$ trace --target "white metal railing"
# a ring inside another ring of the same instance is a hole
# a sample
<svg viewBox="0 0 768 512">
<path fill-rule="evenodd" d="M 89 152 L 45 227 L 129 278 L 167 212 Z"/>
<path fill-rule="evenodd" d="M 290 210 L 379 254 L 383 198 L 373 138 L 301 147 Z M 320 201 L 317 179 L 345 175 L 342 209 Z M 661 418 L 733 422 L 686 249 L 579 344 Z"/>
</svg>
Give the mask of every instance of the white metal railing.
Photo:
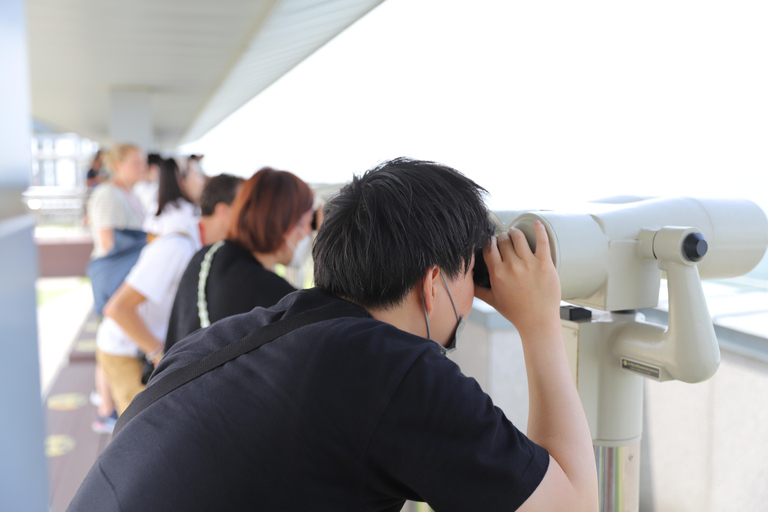
<svg viewBox="0 0 768 512">
<path fill-rule="evenodd" d="M 36 225 L 60 225 L 78 227 L 83 226 L 85 222 L 87 201 L 90 193 L 87 189 L 51 186 L 31 186 L 22 195 L 22 201 L 36 220 Z"/>
</svg>

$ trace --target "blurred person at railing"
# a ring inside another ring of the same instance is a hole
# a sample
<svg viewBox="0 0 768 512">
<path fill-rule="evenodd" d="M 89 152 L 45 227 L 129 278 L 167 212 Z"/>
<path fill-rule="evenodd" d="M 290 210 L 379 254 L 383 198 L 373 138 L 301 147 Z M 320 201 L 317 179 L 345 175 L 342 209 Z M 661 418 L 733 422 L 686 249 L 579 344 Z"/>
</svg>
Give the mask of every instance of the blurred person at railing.
<svg viewBox="0 0 768 512">
<path fill-rule="evenodd" d="M 223 318 L 250 311 L 255 307 L 270 307 L 296 288 L 274 272 L 276 264 L 295 264 L 309 257 L 313 215 L 313 193 L 307 184 L 292 173 L 264 167 L 244 183 L 232 206 L 231 220 L 226 237 L 222 242 L 206 237 L 207 245 L 194 256 L 184 274 L 174 302 L 166 342 L 166 350 L 191 333 Z"/>
<path fill-rule="evenodd" d="M 97 150 L 95 154 L 90 167 L 86 174 L 86 184 L 88 188 L 95 187 L 106 179 L 106 177 L 102 171 L 103 164 L 102 159 L 102 150 Z"/>
<path fill-rule="evenodd" d="M 148 171 L 145 179 L 135 184 L 133 190 L 139 199 L 145 211 L 149 214 L 157 211 L 158 205 L 158 192 L 159 186 L 160 166 L 164 159 L 162 156 L 156 153 L 152 153 L 147 156 Z"/>
<path fill-rule="evenodd" d="M 202 191 L 200 178 L 192 173 L 182 174 L 177 162 L 173 157 L 161 160 L 159 168 L 158 194 L 156 202 L 156 209 L 151 216 L 147 217 L 144 223 L 144 228 L 151 236 L 158 236 L 179 229 L 179 224 L 190 223 L 196 223 L 197 205 Z M 188 226 L 184 226 L 183 230 L 192 231 Z"/>
<path fill-rule="evenodd" d="M 535 223 L 536 252 L 517 228 L 493 238 L 482 188 L 455 170 L 432 162 L 397 158 L 356 177 L 326 204 L 325 219 L 313 246 L 316 289 L 293 292 L 273 307 L 226 318 L 176 344 L 155 371 L 147 389 L 118 425 L 121 429 L 96 461 L 69 508 L 132 511 L 277 510 L 284 511 L 335 510 L 399 511 L 406 500 L 423 501 L 439 511 L 597 511 L 597 476 L 590 432 L 567 360 L 559 317 L 560 285 L 544 225 Z M 455 346 L 476 296 L 490 304 L 516 326 L 522 341 L 529 385 L 529 419 L 526 436 L 504 416 L 474 379 L 468 377 L 444 354 Z M 489 270 L 491 289 L 473 286 L 475 258 L 483 258 Z"/>
<path fill-rule="evenodd" d="M 104 155 L 105 163 L 110 172 L 110 179 L 99 184 L 94 189 L 88 201 L 87 211 L 94 247 L 92 254 L 94 260 L 106 256 L 115 244 L 115 230 L 133 230 L 137 232 L 142 229 L 145 213 L 137 197 L 132 191 L 134 185 L 145 178 L 147 170 L 146 157 L 141 149 L 131 144 L 116 145 L 109 153 Z M 97 406 L 97 417 L 91 426 L 95 432 L 110 433 L 117 416 L 111 395 L 107 378 L 101 366 L 97 364 L 95 375 L 96 394 L 91 399 Z M 102 301 L 97 298 L 101 296 L 100 290 L 94 289 L 96 313 L 101 314 Z"/>
<path fill-rule="evenodd" d="M 201 231 L 194 207 L 188 200 L 176 161 L 168 158 L 160 166 L 158 213 L 154 218 L 157 236 L 143 248 L 137 262 L 104 308 L 104 319 L 97 332 L 97 360 L 107 375 L 118 414 L 122 413 L 136 395 L 145 388 L 142 379 L 144 372 L 142 361 L 144 357 L 154 366 L 163 358 L 165 339 L 173 302 L 181 277 L 191 258 L 201 246 Z"/>
<path fill-rule="evenodd" d="M 182 176 L 185 181 L 187 194 L 194 204 L 199 204 L 202 191 L 206 184 L 208 179 L 203 169 L 202 164 L 203 155 L 193 155 L 188 156 L 186 164 L 182 169 Z"/>
<path fill-rule="evenodd" d="M 225 239 L 232 219 L 232 205 L 244 182 L 244 178 L 225 173 L 208 178 L 200 199 L 200 206 L 201 214 L 198 227 L 202 246 L 211 245 Z"/>
<path fill-rule="evenodd" d="M 145 213 L 139 200 L 132 190 L 134 185 L 145 178 L 147 170 L 146 157 L 141 149 L 131 144 L 123 144 L 115 147 L 106 157 L 106 163 L 110 173 L 110 178 L 96 187 L 89 199 L 88 212 L 94 244 L 93 258 L 105 255 L 114 246 L 114 229 L 142 229 Z"/>
</svg>

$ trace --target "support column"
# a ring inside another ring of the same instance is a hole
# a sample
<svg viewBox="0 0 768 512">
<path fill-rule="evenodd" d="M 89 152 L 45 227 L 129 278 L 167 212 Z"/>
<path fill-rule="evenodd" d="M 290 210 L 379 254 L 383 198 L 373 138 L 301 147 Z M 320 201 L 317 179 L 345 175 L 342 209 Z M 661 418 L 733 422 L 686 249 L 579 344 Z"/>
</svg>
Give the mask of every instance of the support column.
<svg viewBox="0 0 768 512">
<path fill-rule="evenodd" d="M 31 126 L 24 0 L 5 0 L 0 3 L 0 69 L 4 78 L 0 81 L 0 198 L 0 351 L 4 364 L 0 374 L 0 510 L 46 511 L 48 507 L 48 488 L 47 465 L 44 450 L 45 429 L 40 387 L 35 286 L 37 275 L 37 255 L 33 236 L 34 218 L 26 213 L 20 195 L 28 187 L 31 165 Z"/>
<path fill-rule="evenodd" d="M 110 135 L 115 143 L 132 143 L 137 145 L 145 151 L 155 150 L 157 146 L 154 133 L 151 104 L 151 92 L 147 90 L 115 89 L 110 92 Z"/>
</svg>

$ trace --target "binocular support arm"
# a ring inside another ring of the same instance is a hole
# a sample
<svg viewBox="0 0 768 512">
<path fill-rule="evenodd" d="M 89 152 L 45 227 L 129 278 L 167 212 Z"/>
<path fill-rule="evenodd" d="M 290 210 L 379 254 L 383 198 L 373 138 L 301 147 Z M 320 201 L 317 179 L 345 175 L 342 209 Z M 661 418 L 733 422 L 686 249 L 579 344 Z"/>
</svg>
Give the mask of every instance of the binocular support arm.
<svg viewBox="0 0 768 512">
<path fill-rule="evenodd" d="M 706 254 L 708 244 L 697 229 L 681 227 L 664 227 L 657 230 L 641 230 L 638 239 L 638 252 L 642 258 L 658 260 L 658 267 L 667 273 L 669 312 L 668 328 L 644 322 L 630 322 L 614 332 L 613 347 L 624 368 L 661 381 L 675 379 L 690 383 L 700 382 L 709 379 L 717 370 L 720 360 L 720 352 L 712 321 L 706 303 L 696 262 Z"/>
</svg>

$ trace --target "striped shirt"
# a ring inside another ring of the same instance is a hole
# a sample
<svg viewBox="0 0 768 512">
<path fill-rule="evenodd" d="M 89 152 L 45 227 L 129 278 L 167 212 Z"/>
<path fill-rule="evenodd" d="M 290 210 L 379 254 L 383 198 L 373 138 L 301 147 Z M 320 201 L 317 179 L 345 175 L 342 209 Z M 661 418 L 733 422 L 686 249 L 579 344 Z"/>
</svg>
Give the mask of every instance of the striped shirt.
<svg viewBox="0 0 768 512">
<path fill-rule="evenodd" d="M 99 250 L 98 235 L 100 229 L 142 229 L 145 213 L 138 199 L 133 192 L 125 190 L 111 182 L 105 182 L 95 188 L 88 202 L 88 212 L 94 244 L 94 250 L 92 254 L 92 258 L 103 256 L 106 252 Z"/>
</svg>

